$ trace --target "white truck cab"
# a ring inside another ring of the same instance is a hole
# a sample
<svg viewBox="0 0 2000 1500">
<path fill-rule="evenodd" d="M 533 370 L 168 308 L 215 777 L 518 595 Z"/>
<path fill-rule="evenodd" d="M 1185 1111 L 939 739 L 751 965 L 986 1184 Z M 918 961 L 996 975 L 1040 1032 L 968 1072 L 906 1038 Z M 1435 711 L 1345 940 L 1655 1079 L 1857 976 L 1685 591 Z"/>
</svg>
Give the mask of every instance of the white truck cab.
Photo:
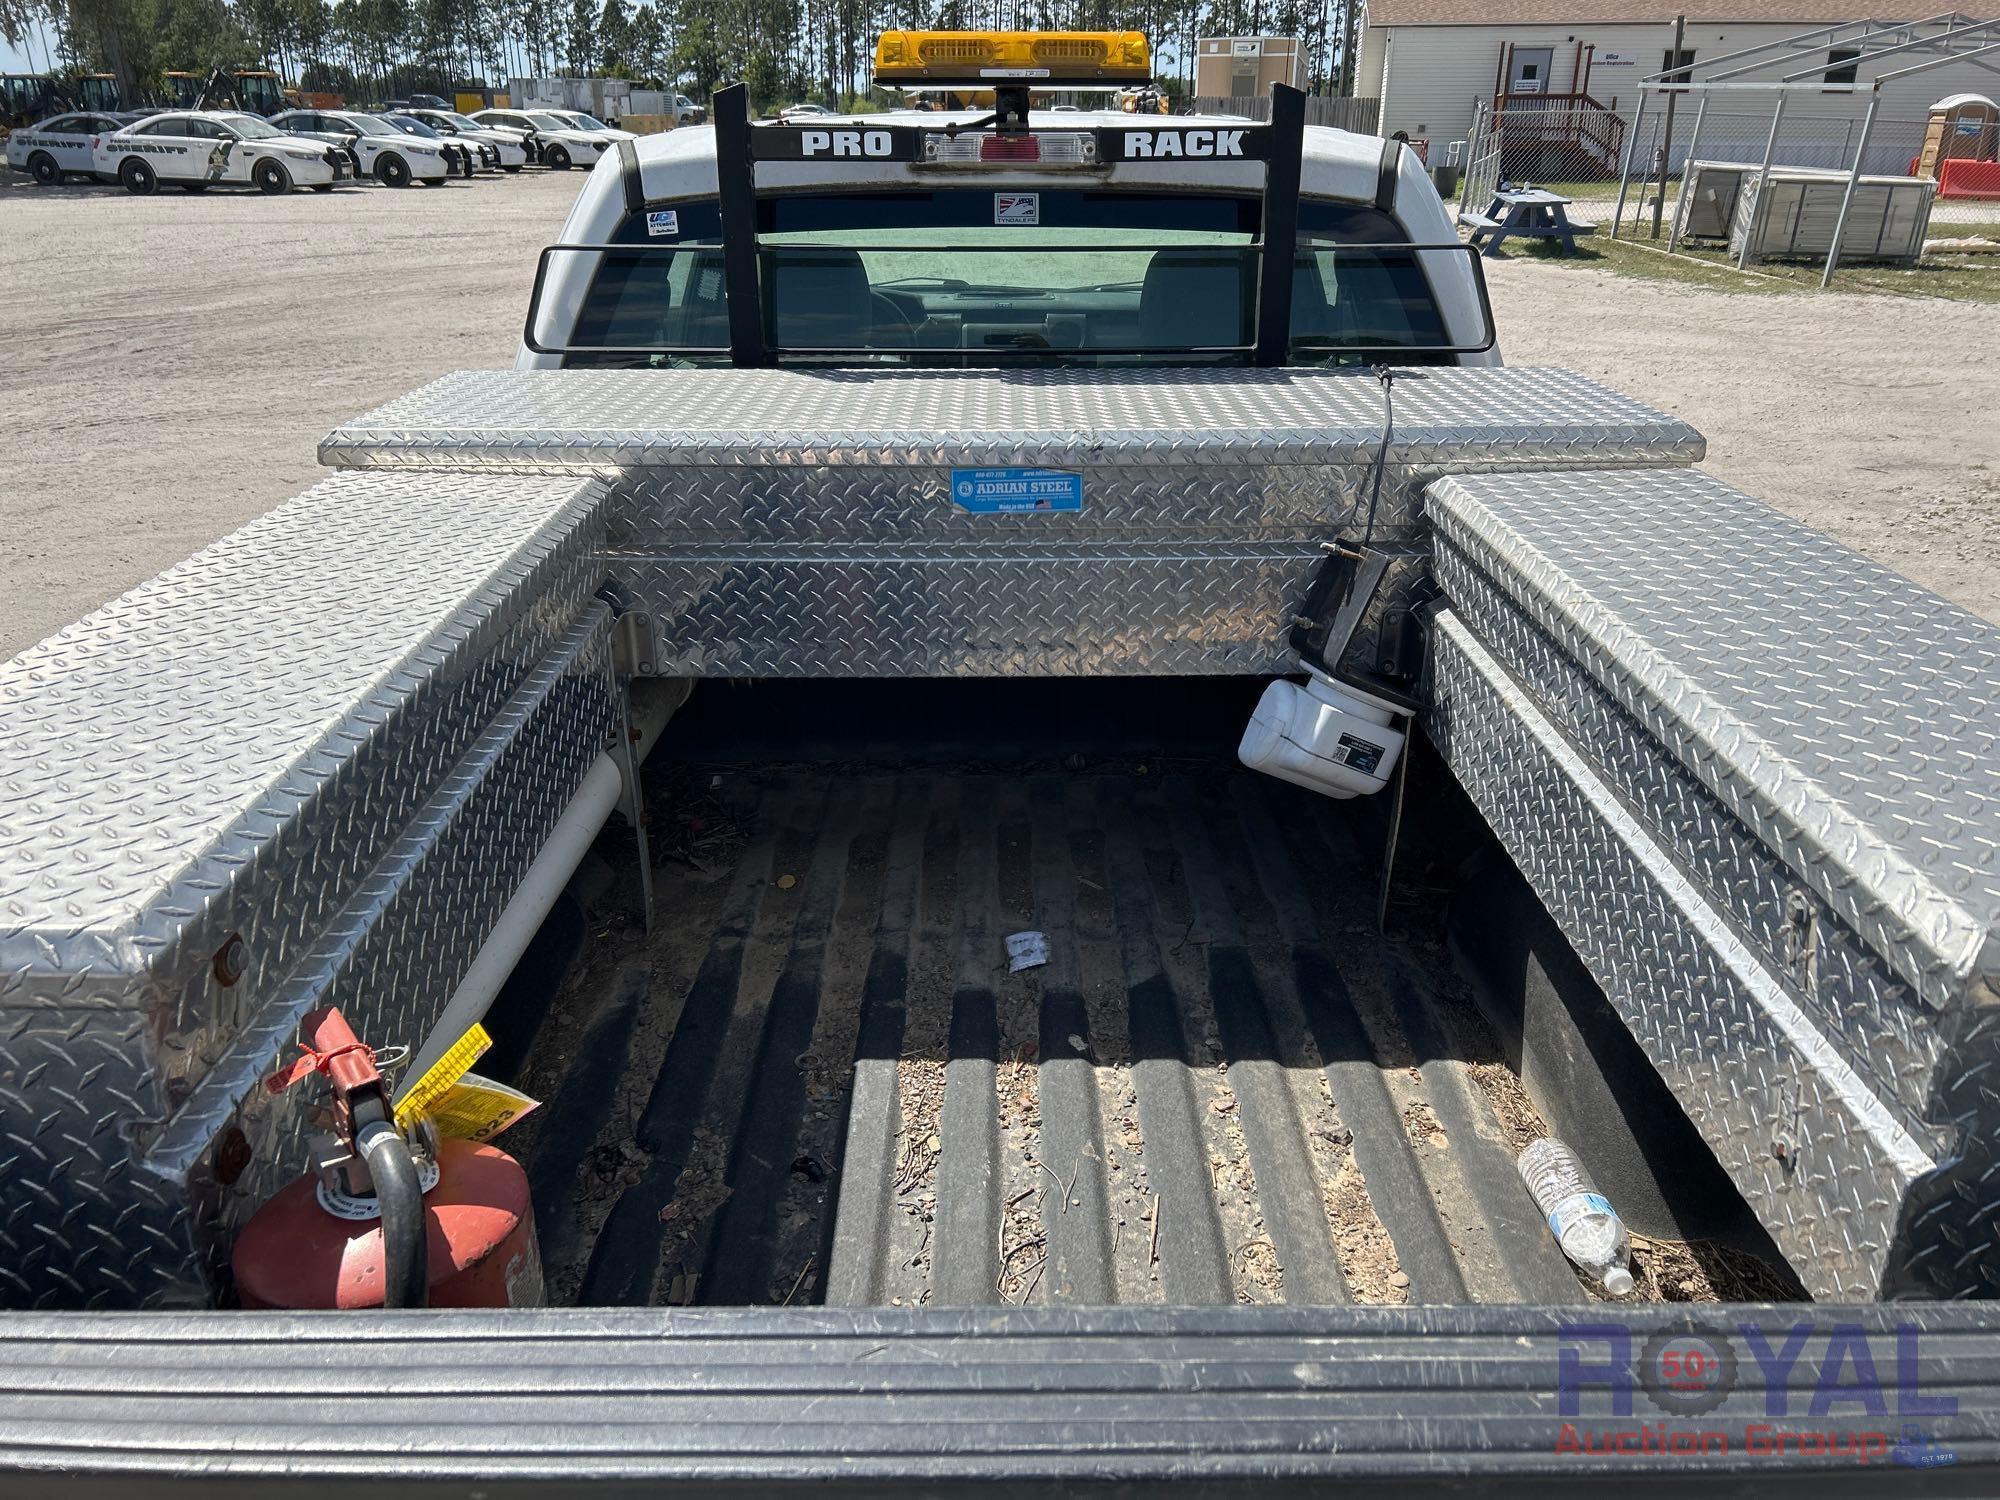
<svg viewBox="0 0 2000 1500">
<path fill-rule="evenodd" d="M 1499 363 L 1477 258 L 1465 252 L 1419 160 L 1399 144 L 1331 129 L 1301 128 L 1292 145 L 1300 165 L 1295 199 L 1272 211 L 1267 179 L 1274 127 L 1239 118 L 1139 119 L 1119 111 L 1035 111 L 1010 133 L 991 132 L 976 109 L 943 114 L 913 111 L 736 126 L 652 135 L 608 149 L 548 252 L 517 369 L 742 360 L 731 348 L 729 302 L 751 284 L 728 273 L 732 254 L 718 182 L 737 179 L 718 159 L 746 151 L 755 162 L 754 244 L 743 247 L 757 284 L 763 360 L 922 361 L 946 349 L 970 363 Z M 1258 346 L 1266 212 L 1291 218 L 1290 351 Z"/>
</svg>

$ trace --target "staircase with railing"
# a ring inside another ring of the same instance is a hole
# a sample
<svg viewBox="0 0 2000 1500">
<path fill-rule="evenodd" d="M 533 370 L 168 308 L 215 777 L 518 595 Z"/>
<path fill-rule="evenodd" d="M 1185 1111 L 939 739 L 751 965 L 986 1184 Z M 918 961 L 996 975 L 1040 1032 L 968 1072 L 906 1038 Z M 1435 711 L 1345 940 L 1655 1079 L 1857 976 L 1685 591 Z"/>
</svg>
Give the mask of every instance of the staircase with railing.
<svg viewBox="0 0 2000 1500">
<path fill-rule="evenodd" d="M 1621 115 L 1585 93 L 1533 94 L 1505 92 L 1495 95 L 1491 119 L 1501 144 L 1501 173 L 1508 178 L 1570 181 L 1591 179 L 1619 172 L 1628 127 Z"/>
</svg>

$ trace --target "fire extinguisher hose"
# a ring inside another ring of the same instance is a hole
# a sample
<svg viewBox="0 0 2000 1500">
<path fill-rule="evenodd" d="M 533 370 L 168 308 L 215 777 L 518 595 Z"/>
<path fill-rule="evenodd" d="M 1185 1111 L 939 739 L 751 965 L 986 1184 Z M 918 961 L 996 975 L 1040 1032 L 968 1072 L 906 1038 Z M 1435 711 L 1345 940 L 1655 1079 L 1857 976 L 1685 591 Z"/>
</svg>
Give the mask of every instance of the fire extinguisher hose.
<svg viewBox="0 0 2000 1500">
<path fill-rule="evenodd" d="M 356 1133 L 356 1146 L 369 1167 L 380 1206 L 384 1263 L 384 1308 L 421 1308 L 427 1304 L 428 1280 L 428 1234 L 421 1182 L 407 1142 L 392 1122 L 378 1119 L 362 1126 Z"/>
</svg>

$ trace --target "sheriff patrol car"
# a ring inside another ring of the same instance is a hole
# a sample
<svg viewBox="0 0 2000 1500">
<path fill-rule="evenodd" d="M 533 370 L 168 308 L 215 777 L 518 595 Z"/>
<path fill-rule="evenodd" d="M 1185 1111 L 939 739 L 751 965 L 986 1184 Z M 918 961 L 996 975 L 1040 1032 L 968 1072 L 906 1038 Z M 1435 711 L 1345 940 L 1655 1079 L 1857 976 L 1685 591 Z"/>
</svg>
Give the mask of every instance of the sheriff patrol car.
<svg viewBox="0 0 2000 1500">
<path fill-rule="evenodd" d="M 481 125 L 521 132 L 538 143 L 543 164 L 555 170 L 566 170 L 574 165 L 592 166 L 604 155 L 614 150 L 618 135 L 581 128 L 557 114 L 540 110 L 488 109 L 475 112 L 468 118 Z"/>
<path fill-rule="evenodd" d="M 413 108 L 405 112 L 409 117 L 453 141 L 468 144 L 479 150 L 486 159 L 482 163 L 510 173 L 519 172 L 528 160 L 522 132 L 485 126 L 465 115 L 453 110 Z"/>
<path fill-rule="evenodd" d="M 132 194 L 151 194 L 164 182 L 195 193 L 216 185 L 253 186 L 265 194 L 285 193 L 300 185 L 322 193 L 353 176 L 346 155 L 317 139 L 286 134 L 260 118 L 235 111 L 178 111 L 160 114 L 99 139 L 93 168 L 99 176 L 114 178 Z"/>
<path fill-rule="evenodd" d="M 1416 157 L 1397 143 L 1304 124 L 1303 95 L 1290 94 L 1283 119 L 1142 116 L 1116 108 L 1054 111 L 1036 108 L 1031 88 L 1109 91 L 1143 82 L 1147 44 L 1137 33 L 1044 35 L 889 33 L 877 49 L 877 79 L 954 94 L 975 108 L 752 122 L 740 88 L 718 95 L 714 129 L 643 136 L 591 175 L 541 269 L 518 362 L 519 368 L 720 363 L 955 362 L 1369 364 L 1498 362 L 1482 277 Z"/>
<path fill-rule="evenodd" d="M 438 186 L 451 174 L 440 144 L 400 131 L 385 119 L 358 111 L 298 109 L 274 115 L 270 123 L 282 132 L 353 150 L 357 171 L 389 187 L 408 187 L 414 180 Z"/>
<path fill-rule="evenodd" d="M 123 124 L 112 115 L 80 112 L 56 116 L 11 134 L 6 141 L 6 160 L 9 167 L 29 173 L 42 186 L 55 186 L 71 175 L 96 176 L 96 141 L 121 129 Z"/>
<path fill-rule="evenodd" d="M 549 114 L 576 128 L 616 139 L 637 140 L 637 133 L 621 129 L 580 111 L 556 108 L 538 111 Z"/>
</svg>

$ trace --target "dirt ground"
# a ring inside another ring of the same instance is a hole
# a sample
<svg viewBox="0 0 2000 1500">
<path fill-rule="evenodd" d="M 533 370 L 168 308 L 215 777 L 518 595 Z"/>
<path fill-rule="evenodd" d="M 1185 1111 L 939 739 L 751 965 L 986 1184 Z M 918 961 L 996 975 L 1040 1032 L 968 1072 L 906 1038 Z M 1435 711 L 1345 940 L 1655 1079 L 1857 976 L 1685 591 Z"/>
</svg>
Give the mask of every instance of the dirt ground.
<svg viewBox="0 0 2000 1500">
<path fill-rule="evenodd" d="M 1689 421 L 1708 438 L 1706 469 L 1984 616 L 2000 623 L 2000 306 L 1900 296 L 1831 294 L 1733 295 L 1534 260 L 1511 258 L 1488 271 L 1502 351 L 1510 363 L 1556 363 L 1604 380 Z"/>
<path fill-rule="evenodd" d="M 538 248 L 555 240 L 581 174 L 528 174 L 398 192 L 370 187 L 274 200 L 241 193 L 139 197 L 83 185 L 41 191 L 14 173 L 0 176 L 0 411 L 0 656 L 13 653 L 303 488 L 319 476 L 315 444 L 330 426 L 453 368 L 503 366 L 512 359 Z M 1711 470 L 1997 621 L 2000 607 L 2000 308 L 1885 296 L 1730 296 L 1518 259 L 1493 265 L 1490 280 L 1507 358 L 1570 365 L 1688 418 L 1709 437 Z"/>
<path fill-rule="evenodd" d="M 80 184 L 44 191 L 17 174 L 0 172 L 0 399 L 0 658 L 11 654 L 322 478 L 315 447 L 331 426 L 449 370 L 508 365 L 518 343 L 538 249 L 554 240 L 584 177 L 574 171 L 485 177 L 435 188 L 358 187 L 274 199 L 237 191 L 189 195 L 166 189 L 149 199 Z"/>
</svg>

